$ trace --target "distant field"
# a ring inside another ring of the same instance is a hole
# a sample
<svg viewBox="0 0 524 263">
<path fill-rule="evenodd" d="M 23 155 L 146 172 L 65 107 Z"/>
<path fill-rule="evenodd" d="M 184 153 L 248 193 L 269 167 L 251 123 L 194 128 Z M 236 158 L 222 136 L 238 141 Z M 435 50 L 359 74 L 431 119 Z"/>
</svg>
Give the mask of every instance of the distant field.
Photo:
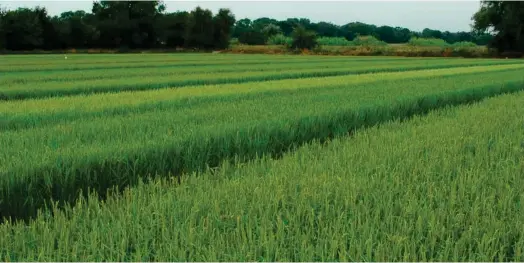
<svg viewBox="0 0 524 263">
<path fill-rule="evenodd" d="M 77 55 L 3 55 L 0 65 L 0 218 L 32 219 L 26 223 L 7 221 L 0 225 L 0 245 L 0 261 L 128 261 L 226 260 L 233 261 L 378 261 L 436 261 L 523 261 L 522 195 L 524 143 L 521 106 L 524 101 L 524 61 L 518 60 L 427 58 L 203 54 Z M 53 215 L 41 209 L 51 202 L 58 202 Z M 131 187 L 123 195 L 110 190 L 114 188 Z M 401 121 L 436 110 L 430 116 Z M 90 198 L 77 199 L 89 191 L 94 191 Z M 483 102 L 479 100 L 514 92 Z M 77 203 L 76 208 L 61 208 Z"/>
</svg>

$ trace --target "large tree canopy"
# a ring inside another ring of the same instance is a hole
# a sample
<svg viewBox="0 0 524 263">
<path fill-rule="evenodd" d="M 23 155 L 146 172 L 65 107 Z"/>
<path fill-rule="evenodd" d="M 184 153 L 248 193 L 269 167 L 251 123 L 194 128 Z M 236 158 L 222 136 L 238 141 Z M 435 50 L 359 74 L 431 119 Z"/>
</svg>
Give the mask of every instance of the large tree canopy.
<svg viewBox="0 0 524 263">
<path fill-rule="evenodd" d="M 479 32 L 492 32 L 496 35 L 490 45 L 496 48 L 501 52 L 524 52 L 524 2 L 518 1 L 482 1 L 480 10 L 473 15 L 474 24 L 473 28 Z"/>
</svg>

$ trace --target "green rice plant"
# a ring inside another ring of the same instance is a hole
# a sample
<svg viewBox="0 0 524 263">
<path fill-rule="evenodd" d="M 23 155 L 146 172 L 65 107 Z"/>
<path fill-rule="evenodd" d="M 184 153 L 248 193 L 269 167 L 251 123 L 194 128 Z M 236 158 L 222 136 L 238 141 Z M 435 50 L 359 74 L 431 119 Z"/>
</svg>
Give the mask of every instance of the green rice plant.
<svg viewBox="0 0 524 263">
<path fill-rule="evenodd" d="M 217 65 L 192 67 L 180 67 L 176 65 L 172 67 L 154 68 L 143 67 L 141 68 L 112 68 L 103 70 L 97 69 L 87 69 L 76 71 L 59 71 L 19 72 L 9 72 L 2 75 L 0 89 L 4 86 L 9 86 L 21 84 L 46 82 L 51 81 L 72 81 L 76 80 L 80 81 L 98 79 L 111 79 L 143 76 L 147 77 L 154 76 L 172 76 L 208 73 L 208 74 L 232 72 L 255 72 L 277 70 L 287 70 L 313 68 L 325 68 L 348 67 L 359 65 L 365 65 L 370 66 L 374 64 L 393 63 L 415 62 L 421 60 L 411 59 L 393 60 L 385 58 L 378 58 L 370 61 L 368 58 L 343 58 L 325 58 L 321 60 L 299 61 L 296 63 L 277 63 L 281 60 L 274 60 L 275 63 L 271 63 L 247 65 L 237 65 L 232 63 L 226 67 Z"/>
<path fill-rule="evenodd" d="M 368 73 L 395 71 L 403 71 L 472 66 L 506 64 L 514 64 L 520 68 L 522 61 L 510 60 L 447 60 L 435 61 L 416 60 L 404 62 L 378 65 L 374 64 L 367 66 L 355 64 L 352 68 L 343 65 L 339 68 L 325 68 L 321 69 L 313 68 L 300 69 L 284 71 L 278 70 L 259 72 L 234 72 L 218 74 L 208 74 L 204 73 L 198 74 L 180 75 L 175 78 L 169 75 L 161 77 L 154 76 L 146 77 L 142 76 L 110 79 L 96 79 L 80 81 L 50 81 L 36 85 L 32 83 L 23 84 L 17 83 L 12 83 L 0 87 L 0 99 L 11 100 L 84 94 L 133 90 L 145 90 L 187 86 L 232 83 L 239 83 L 285 79 L 292 79 L 312 77 L 324 77 Z"/>
<path fill-rule="evenodd" d="M 369 129 L 356 131 L 351 138 L 337 137 L 327 144 L 312 142 L 277 160 L 265 157 L 243 164 L 222 163 L 219 169 L 184 177 L 181 186 L 171 179 L 161 179 L 142 183 L 119 194 L 112 194 L 102 203 L 96 193 L 63 210 L 42 211 L 36 219 L 26 224 L 9 221 L 0 226 L 0 260 L 7 261 L 302 261 L 481 261 L 524 261 L 524 179 L 521 175 L 524 168 L 522 160 L 524 136 L 522 123 L 524 92 L 517 95 L 505 95 L 468 106 L 450 107 L 405 122 L 393 121 Z"/>
<path fill-rule="evenodd" d="M 283 90 L 279 92 L 256 93 L 249 97 L 195 103 L 189 98 L 182 107 L 166 108 L 122 115 L 90 116 L 52 125 L 14 131 L 4 131 L 0 133 L 0 144 L 4 146 L 0 154 L 0 215 L 22 218 L 34 215 L 36 210 L 52 199 L 62 202 L 73 202 L 81 193 L 91 189 L 103 195 L 106 190 L 114 186 L 122 187 L 135 184 L 143 177 L 159 175 L 168 176 L 217 166 L 224 160 L 245 161 L 265 153 L 274 157 L 313 139 L 326 139 L 359 128 L 398 118 L 403 118 L 444 106 L 474 101 L 493 95 L 521 90 L 524 86 L 522 69 L 516 67 L 512 70 L 485 72 L 476 70 L 479 74 L 459 74 L 447 77 L 435 75 L 426 79 L 410 79 L 410 75 L 417 75 L 423 72 L 404 73 L 405 79 L 392 80 L 386 83 L 378 81 L 367 84 L 348 84 L 344 78 L 337 78 L 331 83 L 328 78 L 318 79 L 319 88 Z M 309 80 L 296 80 L 298 86 Z"/>
<path fill-rule="evenodd" d="M 240 84 L 228 84 L 190 87 L 175 89 L 169 89 L 135 92 L 126 92 L 107 94 L 97 94 L 88 96 L 58 97 L 42 100 L 8 101 L 0 105 L 0 130 L 9 130 L 24 129 L 32 127 L 39 127 L 88 118 L 137 114 L 159 109 L 170 110 L 183 108 L 189 101 L 193 107 L 198 104 L 205 104 L 215 101 L 229 101 L 233 102 L 245 98 L 254 98 L 261 94 L 278 93 L 299 90 L 321 89 L 334 85 L 367 85 L 373 83 L 374 87 L 380 84 L 385 85 L 392 81 L 399 81 L 434 78 L 438 77 L 442 78 L 500 72 L 507 72 L 513 70 L 524 70 L 524 66 L 508 65 L 487 66 L 426 70 L 414 72 L 399 72 L 377 73 L 324 78 L 308 78 L 292 80 L 284 80 L 255 83 L 250 85 Z"/>
<path fill-rule="evenodd" d="M 247 58 L 238 55 L 220 54 L 204 55 L 200 57 L 194 57 L 182 56 L 178 55 L 167 55 L 161 60 L 141 60 L 141 55 L 134 57 L 127 56 L 122 59 L 111 61 L 113 57 L 104 56 L 99 59 L 86 59 L 81 55 L 69 56 L 67 60 L 62 55 L 47 56 L 47 61 L 40 61 L 35 63 L 32 57 L 28 59 L 20 59 L 19 61 L 7 60 L 0 67 L 1 72 L 30 72 L 53 71 L 76 71 L 90 69 L 99 69 L 126 68 L 130 69 L 137 68 L 191 67 L 202 66 L 222 66 L 235 64 L 246 65 L 255 65 L 277 63 L 295 63 L 320 60 L 326 61 L 326 58 L 318 57 L 308 59 L 296 56 L 280 56 L 254 55 Z M 328 58 L 334 60 L 344 60 L 348 58 Z"/>
</svg>

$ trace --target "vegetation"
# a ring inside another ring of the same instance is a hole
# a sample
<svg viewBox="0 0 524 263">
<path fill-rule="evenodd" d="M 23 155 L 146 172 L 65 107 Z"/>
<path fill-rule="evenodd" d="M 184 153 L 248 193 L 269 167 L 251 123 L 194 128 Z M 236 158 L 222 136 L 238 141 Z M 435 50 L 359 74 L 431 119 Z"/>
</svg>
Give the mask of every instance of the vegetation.
<svg viewBox="0 0 524 263">
<path fill-rule="evenodd" d="M 461 43 L 485 45 L 491 42 L 493 36 L 484 29 L 494 26 L 499 32 L 504 25 L 494 23 L 507 13 L 488 10 L 518 9 L 519 3 L 501 4 L 495 3 L 492 8 L 487 3 L 475 17 L 477 31 L 470 32 L 443 32 L 426 28 L 420 32 L 412 31 L 406 28 L 386 26 L 377 26 L 354 21 L 344 25 L 336 25 L 325 22 L 314 23 L 305 18 L 291 18 L 281 21 L 265 17 L 252 20 L 245 18 L 237 21 L 229 9 L 220 9 L 215 15 L 209 10 L 198 7 L 190 12 L 183 11 L 167 13 L 165 4 L 161 1 L 136 2 L 122 1 L 94 1 L 91 13 L 80 11 L 69 11 L 53 17 L 49 16 L 45 8 L 22 8 L 15 10 L 0 10 L 0 50 L 4 49 L 13 52 L 37 50 L 61 50 L 112 49 L 124 52 L 140 49 L 169 49 L 182 48 L 187 51 L 195 49 L 202 50 L 218 49 L 222 50 L 228 48 L 233 37 L 239 44 L 256 45 L 283 45 L 295 47 L 291 39 L 294 31 L 300 28 L 305 32 L 314 33 L 319 39 L 319 44 L 332 46 L 338 43 L 342 46 L 360 45 L 371 46 L 390 44 L 408 43 L 413 38 L 435 38 L 450 44 Z M 518 13 L 510 13 L 508 20 L 505 25 L 518 25 Z M 306 42 L 295 41 L 298 49 L 307 42 L 309 47 L 316 47 L 312 37 L 305 37 L 311 39 Z M 506 26 L 513 36 L 520 37 L 512 28 L 521 28 L 517 26 Z M 500 42 L 502 38 L 511 42 L 512 36 L 503 36 L 494 40 Z M 503 51 L 508 48 L 493 44 L 494 47 L 501 47 Z"/>
<path fill-rule="evenodd" d="M 358 60 L 354 61 L 337 58 L 327 60 L 323 58 L 312 60 L 301 59 L 297 60 L 277 61 L 269 59 L 251 60 L 236 62 L 237 67 L 223 68 L 233 62 L 229 59 L 218 60 L 177 62 L 176 57 L 170 62 L 145 62 L 139 65 L 135 63 L 91 64 L 82 64 L 72 67 L 65 63 L 29 66 L 25 65 L 5 65 L 5 73 L 6 82 L 0 85 L 0 99 L 11 100 L 107 92 L 135 90 L 146 90 L 173 87 L 183 87 L 187 86 L 234 83 L 315 77 L 341 76 L 351 74 L 373 73 L 391 71 L 402 71 L 489 65 L 515 64 L 520 67 L 521 61 L 475 60 L 451 61 L 445 59 L 437 60 L 431 62 L 415 59 L 401 60 L 394 64 L 382 64 L 382 60 L 371 60 L 367 63 Z M 33 70 L 46 70 L 51 71 L 51 75 L 45 76 L 33 75 Z M 38 81 L 47 80 L 36 85 L 31 79 Z M 135 76 L 129 77 L 129 72 L 136 72 Z M 195 69 L 195 64 L 202 68 Z M 220 74 L 209 74 L 215 71 Z M 99 71 L 109 70 L 105 73 Z M 72 57 L 69 61 L 76 59 Z"/>
<path fill-rule="evenodd" d="M 482 5 L 479 11 L 473 16 L 475 30 L 481 33 L 489 31 L 493 31 L 495 36 L 490 44 L 490 46 L 497 48 L 501 52 L 506 53 L 517 52 L 513 55 L 521 58 L 524 53 L 524 2 L 518 1 L 481 1 Z"/>
<path fill-rule="evenodd" d="M 312 49 L 318 46 L 317 37 L 316 33 L 315 32 L 306 30 L 304 27 L 300 26 L 297 26 L 292 33 L 292 40 L 290 48 L 295 49 Z"/>
<path fill-rule="evenodd" d="M 266 156 L 245 164 L 220 163 L 220 169 L 208 169 L 196 176 L 182 177 L 180 185 L 171 179 L 157 179 L 126 190 L 121 194 L 113 192 L 102 203 L 96 193 L 78 200 L 76 206 L 44 212 L 27 224 L 10 221 L 0 225 L 0 259 L 7 261 L 523 261 L 523 178 L 519 175 L 522 168 L 522 122 L 524 93 L 501 96 L 474 105 L 443 109 L 406 122 L 392 121 L 392 108 L 407 112 L 410 99 L 437 91 L 435 87 L 448 89 L 418 102 L 421 106 L 446 101 L 454 96 L 458 104 L 467 87 L 489 84 L 495 87 L 523 71 L 480 74 L 477 70 L 475 75 L 444 78 L 438 75 L 413 81 L 386 82 L 375 87 L 362 88 L 362 95 L 371 91 L 367 105 L 370 115 L 362 116 L 362 121 L 388 121 L 383 125 L 353 132 L 352 138 L 336 137 L 327 144 L 315 140 L 278 160 Z M 321 103 L 334 109 L 347 104 L 335 100 L 337 91 L 320 85 L 314 92 L 316 99 L 321 89 L 334 96 Z M 281 105 L 277 99 L 270 105 L 291 110 L 295 105 L 287 97 Z M 343 93 L 361 99 L 358 86 L 343 88 Z M 296 106 L 313 108 L 313 103 L 300 97 Z M 474 97 L 488 90 L 479 86 L 467 94 Z M 269 137 L 254 137 L 253 142 L 264 144 Z M 273 111 L 272 107 L 252 107 L 261 111 Z M 314 124 L 313 119 L 304 119 L 304 124 Z M 47 100 L 34 101 L 45 106 Z M 283 120 L 285 114 L 276 117 Z"/>
<path fill-rule="evenodd" d="M 144 55 L 119 56 L 119 61 L 104 64 L 117 56 L 72 57 L 67 60 L 78 60 L 77 70 L 68 67 L 63 59 L 50 64 L 46 56 L 9 57 L 6 68 L 12 69 L 6 75 L 8 81 L 0 90 L 6 98 L 26 99 L 1 103 L 0 144 L 5 145 L 0 154 L 0 210 L 3 217 L 28 218 L 48 201 L 73 202 L 80 193 L 90 189 L 102 194 L 113 186 L 123 187 L 136 184 L 140 179 L 150 175 L 173 176 L 217 166 L 224 160 L 243 161 L 265 154 L 276 156 L 303 143 L 316 139 L 323 140 L 359 128 L 445 106 L 477 100 L 484 97 L 522 89 L 524 64 L 513 60 L 468 60 L 373 58 L 350 59 L 346 58 L 269 57 L 257 56 L 240 62 L 236 56 L 210 55 L 146 56 L 144 63 L 158 63 L 158 59 L 178 61 L 178 68 L 204 66 L 207 73 L 156 76 L 150 71 L 129 79 L 124 72 L 143 71 L 136 68 L 125 68 Z M 115 92 L 130 89 L 154 89 L 175 81 L 195 84 L 203 79 L 221 80 L 223 84 L 211 86 L 190 86 L 168 89 L 86 95 L 95 91 Z M 254 72 L 215 73 L 228 64 L 258 68 L 272 60 L 273 67 L 282 69 Z M 308 70 L 284 69 L 290 66 L 298 68 L 307 64 L 313 68 Z M 321 72 L 310 64 L 325 65 Z M 54 75 L 42 76 L 45 70 L 51 70 Z M 111 68 L 120 74 L 103 73 Z M 96 80 L 97 71 L 105 78 Z M 221 66 L 208 67 L 210 61 Z M 263 64 L 249 65 L 257 60 Z M 332 62 L 333 72 L 326 64 Z M 32 97 L 41 97 L 37 100 L 26 100 Z"/>
</svg>

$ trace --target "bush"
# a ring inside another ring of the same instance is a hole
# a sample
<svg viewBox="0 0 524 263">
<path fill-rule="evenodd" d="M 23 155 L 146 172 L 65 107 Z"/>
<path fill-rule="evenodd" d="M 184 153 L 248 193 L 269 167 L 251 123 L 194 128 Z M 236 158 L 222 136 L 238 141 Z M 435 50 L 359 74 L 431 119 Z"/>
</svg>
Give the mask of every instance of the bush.
<svg viewBox="0 0 524 263">
<path fill-rule="evenodd" d="M 298 26 L 293 30 L 292 35 L 292 42 L 290 48 L 295 49 L 312 49 L 318 46 L 317 37 L 316 33 L 314 31 L 310 31 L 306 30 L 303 26 Z"/>
<path fill-rule="evenodd" d="M 376 37 L 372 36 L 359 36 L 352 41 L 351 40 L 352 45 L 357 46 L 386 46 L 387 44 L 386 42 L 379 40 Z"/>
<path fill-rule="evenodd" d="M 240 44 L 240 43 L 238 39 L 239 38 L 231 38 L 230 41 L 230 45 L 236 45 Z"/>
<path fill-rule="evenodd" d="M 464 41 L 460 41 L 462 42 L 457 42 L 452 44 L 451 46 L 454 47 L 478 47 L 478 45 L 472 42 Z"/>
<path fill-rule="evenodd" d="M 322 46 L 349 46 L 353 45 L 353 43 L 342 37 L 321 37 L 317 39 L 318 44 Z"/>
<path fill-rule="evenodd" d="M 436 38 L 423 38 L 413 37 L 409 40 L 408 44 L 414 46 L 430 46 L 441 47 L 445 47 L 449 46 L 449 42 L 448 44 L 445 40 Z"/>
<path fill-rule="evenodd" d="M 293 40 L 292 39 L 291 37 L 287 37 L 282 34 L 276 34 L 278 35 L 271 36 L 268 40 L 268 44 L 271 45 L 282 45 L 289 46 L 291 45 Z"/>
</svg>

